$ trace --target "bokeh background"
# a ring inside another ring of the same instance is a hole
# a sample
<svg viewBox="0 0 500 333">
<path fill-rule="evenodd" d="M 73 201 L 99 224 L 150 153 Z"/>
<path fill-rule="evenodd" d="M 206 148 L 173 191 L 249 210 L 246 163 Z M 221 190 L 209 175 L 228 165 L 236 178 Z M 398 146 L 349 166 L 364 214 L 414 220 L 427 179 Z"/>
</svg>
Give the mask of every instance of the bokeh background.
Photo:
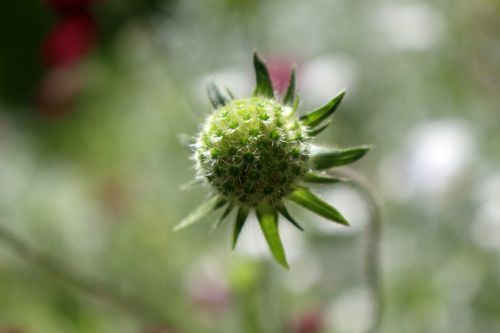
<svg viewBox="0 0 500 333">
<path fill-rule="evenodd" d="M 348 92 L 330 128 L 317 139 L 324 144 L 345 146 L 370 143 L 376 148 L 353 167 L 371 181 L 381 204 L 383 221 L 381 273 L 384 290 L 384 316 L 380 332 L 464 332 L 500 332 L 500 2 L 496 0 L 276 0 L 21 0 L 0 2 L 0 260 L 0 333 L 118 332 L 145 333 L 247 332 L 252 333 L 364 333 L 374 316 L 364 270 L 365 232 L 373 216 L 368 202 L 354 188 L 316 189 L 353 222 L 349 229 L 334 226 L 306 213 L 299 213 L 307 230 L 302 234 L 286 225 L 281 226 L 292 269 L 287 272 L 272 262 L 256 225 L 248 222 L 236 251 L 229 251 L 229 224 L 209 233 L 217 213 L 183 232 L 173 233 L 171 228 L 207 196 L 207 189 L 179 190 L 195 175 L 189 154 L 180 142 L 184 135 L 194 135 L 210 107 L 204 86 L 208 78 L 232 89 L 239 97 L 249 94 L 254 84 L 250 52 L 256 48 L 269 65 L 276 89 L 283 90 L 292 65 L 297 63 L 302 112 L 325 103 L 344 86 Z"/>
</svg>

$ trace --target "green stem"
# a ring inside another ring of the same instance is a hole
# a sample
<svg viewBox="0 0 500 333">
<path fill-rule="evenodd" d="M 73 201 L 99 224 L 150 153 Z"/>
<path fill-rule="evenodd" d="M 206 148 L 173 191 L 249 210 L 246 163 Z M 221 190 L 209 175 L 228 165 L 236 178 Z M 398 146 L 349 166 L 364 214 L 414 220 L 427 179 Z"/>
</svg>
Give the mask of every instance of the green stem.
<svg viewBox="0 0 500 333">
<path fill-rule="evenodd" d="M 0 241 L 27 262 L 61 280 L 76 289 L 84 293 L 105 301 L 111 304 L 122 311 L 133 316 L 147 324 L 155 324 L 171 328 L 175 327 L 164 313 L 152 308 L 141 300 L 128 295 L 126 296 L 120 292 L 112 289 L 108 286 L 78 274 L 72 269 L 56 258 L 46 253 L 35 248 L 14 234 L 4 226 L 0 224 Z"/>
<path fill-rule="evenodd" d="M 366 178 L 352 169 L 348 168 L 343 168 L 333 172 L 337 175 L 345 177 L 349 179 L 348 184 L 357 189 L 370 204 L 372 212 L 370 222 L 367 231 L 365 253 L 365 266 L 366 282 L 370 290 L 373 310 L 373 319 L 366 331 L 368 333 L 375 333 L 379 331 L 382 321 L 384 308 L 383 307 L 383 288 L 381 278 L 381 261 L 380 263 L 381 247 L 382 219 L 381 216 L 380 202 L 377 196 L 374 188 Z"/>
<path fill-rule="evenodd" d="M 242 320 L 245 332 L 250 333 L 267 333 L 268 331 L 264 327 L 261 315 L 261 310 L 263 305 L 267 306 L 267 302 L 264 301 L 266 295 L 262 291 L 261 287 L 265 281 L 266 270 L 269 268 L 262 261 L 258 263 L 258 275 L 245 290 L 238 294 L 238 298 L 240 301 Z"/>
</svg>

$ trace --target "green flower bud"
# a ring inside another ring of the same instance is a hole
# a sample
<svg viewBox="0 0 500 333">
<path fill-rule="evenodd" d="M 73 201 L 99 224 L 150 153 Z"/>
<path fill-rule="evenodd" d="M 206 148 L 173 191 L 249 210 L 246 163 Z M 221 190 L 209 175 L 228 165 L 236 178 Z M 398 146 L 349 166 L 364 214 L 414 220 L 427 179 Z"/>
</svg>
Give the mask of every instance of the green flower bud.
<svg viewBox="0 0 500 333">
<path fill-rule="evenodd" d="M 207 118 L 195 142 L 195 153 L 198 175 L 206 178 L 217 191 L 224 194 L 231 203 L 252 207 L 267 204 L 273 206 L 292 191 L 293 184 L 309 170 L 309 140 L 306 127 L 302 125 L 291 107 L 263 97 L 252 97 L 231 101 L 216 110 Z"/>
<path fill-rule="evenodd" d="M 214 226 L 218 226 L 230 215 L 233 210 L 237 210 L 234 222 L 232 245 L 234 247 L 251 211 L 255 211 L 257 219 L 274 259 L 282 265 L 288 267 L 287 260 L 279 234 L 278 221 L 279 214 L 299 230 L 304 230 L 288 211 L 283 199 L 287 199 L 331 221 L 344 225 L 349 225 L 347 221 L 337 209 L 321 199 L 306 187 L 306 183 L 315 184 L 335 184 L 343 179 L 322 174 L 320 171 L 352 163 L 363 157 L 370 147 L 362 146 L 343 149 L 336 148 L 316 147 L 311 144 L 312 138 L 322 132 L 328 125 L 327 119 L 335 112 L 344 95 L 343 90 L 327 104 L 300 117 L 296 115 L 298 100 L 295 93 L 295 71 L 292 71 L 289 86 L 281 101 L 274 100 L 274 92 L 267 68 L 258 56 L 254 53 L 254 65 L 256 76 L 256 86 L 252 97 L 237 99 L 228 91 L 228 96 L 224 95 L 214 83 L 208 84 L 208 92 L 214 111 L 205 121 L 200 132 L 191 146 L 194 150 L 198 178 L 207 180 L 214 190 L 213 196 L 202 204 L 174 228 L 178 230 L 197 222 L 210 212 L 225 207 L 224 212 Z"/>
</svg>

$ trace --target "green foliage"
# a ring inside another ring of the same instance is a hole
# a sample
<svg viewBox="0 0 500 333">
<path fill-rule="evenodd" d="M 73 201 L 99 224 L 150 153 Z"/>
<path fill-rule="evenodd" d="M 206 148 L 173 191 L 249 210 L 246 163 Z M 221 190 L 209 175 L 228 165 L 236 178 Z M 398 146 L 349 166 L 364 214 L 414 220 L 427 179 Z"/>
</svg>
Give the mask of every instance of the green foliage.
<svg viewBox="0 0 500 333">
<path fill-rule="evenodd" d="M 267 67 L 259 57 L 255 51 L 253 57 L 253 62 L 255 71 L 256 79 L 256 86 L 254 91 L 253 96 L 260 96 L 270 98 L 274 98 L 274 93 L 272 84 Z"/>
<path fill-rule="evenodd" d="M 198 222 L 200 220 L 209 213 L 223 206 L 227 201 L 222 195 L 216 195 L 206 201 L 201 205 L 194 211 L 179 223 L 173 230 L 177 231 L 184 228 L 189 226 L 194 223 Z"/>
<path fill-rule="evenodd" d="M 288 198 L 296 203 L 313 212 L 332 221 L 348 226 L 349 224 L 346 219 L 332 206 L 311 192 L 307 188 L 303 187 L 297 187 L 290 195 Z"/>
<path fill-rule="evenodd" d="M 295 99 L 296 89 L 296 72 L 295 68 L 293 68 L 291 74 L 289 84 L 285 94 L 283 98 L 283 104 L 287 105 L 285 104 L 293 105 Z"/>
<path fill-rule="evenodd" d="M 345 91 L 341 91 L 337 96 L 324 106 L 312 111 L 305 115 L 299 118 L 304 125 L 312 129 L 316 127 L 322 123 L 326 119 L 334 113 L 340 104 L 345 94 Z"/>
<path fill-rule="evenodd" d="M 214 82 L 209 82 L 207 86 L 207 89 L 208 95 L 213 107 L 216 108 L 226 105 L 228 101 L 226 97 L 222 95 L 221 91 L 219 89 Z"/>
<path fill-rule="evenodd" d="M 257 217 L 262 231 L 270 249 L 274 259 L 284 267 L 288 269 L 289 268 L 288 264 L 282 243 L 280 237 L 278 226 L 278 217 L 275 209 L 267 207 L 262 207 L 257 209 Z"/>
<path fill-rule="evenodd" d="M 344 148 L 332 148 L 316 147 L 312 150 L 311 155 L 311 162 L 313 166 L 316 170 L 322 170 L 344 165 L 350 164 L 355 162 L 364 156 L 371 148 L 370 146 L 358 146 L 360 147 Z"/>
<path fill-rule="evenodd" d="M 344 178 L 336 176 L 329 176 L 321 175 L 311 172 L 309 172 L 303 176 L 303 180 L 306 182 L 310 183 L 325 184 L 332 184 L 344 181 L 347 181 Z"/>
<path fill-rule="evenodd" d="M 309 135 L 313 137 L 315 137 L 324 131 L 331 123 L 331 121 L 327 121 L 326 123 L 320 126 L 313 129 L 309 129 L 308 132 Z"/>
<path fill-rule="evenodd" d="M 286 207 L 284 204 L 281 204 L 276 207 L 277 211 L 284 217 L 293 225 L 298 229 L 301 231 L 304 231 L 303 227 L 291 216 Z"/>
<path fill-rule="evenodd" d="M 240 234 L 246 220 L 249 214 L 249 209 L 245 207 L 239 207 L 234 226 L 233 233 L 232 248 L 234 249 L 235 248 Z"/>
</svg>

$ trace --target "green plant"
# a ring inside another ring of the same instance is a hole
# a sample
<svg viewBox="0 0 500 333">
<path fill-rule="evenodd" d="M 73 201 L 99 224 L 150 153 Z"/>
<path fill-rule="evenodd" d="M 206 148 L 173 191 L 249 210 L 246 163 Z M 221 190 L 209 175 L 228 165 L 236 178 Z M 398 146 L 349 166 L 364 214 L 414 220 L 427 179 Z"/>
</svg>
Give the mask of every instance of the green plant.
<svg viewBox="0 0 500 333">
<path fill-rule="evenodd" d="M 255 52 L 253 59 L 256 76 L 256 86 L 252 97 L 238 99 L 229 91 L 225 95 L 213 82 L 208 85 L 209 98 L 215 110 L 205 121 L 192 146 L 197 169 L 197 178 L 211 185 L 214 194 L 196 210 L 177 225 L 175 231 L 198 221 L 209 212 L 226 207 L 221 217 L 215 225 L 219 225 L 233 210 L 237 210 L 234 226 L 232 245 L 235 247 L 237 240 L 250 212 L 254 209 L 262 231 L 275 260 L 287 268 L 288 264 L 278 230 L 278 213 L 297 228 L 303 230 L 299 223 L 290 215 L 282 199 L 288 199 L 327 219 L 347 226 L 348 222 L 338 210 L 310 191 L 306 184 L 311 183 L 334 184 L 344 179 L 320 173 L 324 170 L 352 163 L 363 157 L 368 150 L 369 146 L 361 146 L 344 149 L 319 147 L 312 144 L 312 139 L 329 125 L 328 119 L 338 107 L 344 95 L 343 90 L 326 105 L 299 117 L 296 112 L 299 102 L 295 90 L 295 71 L 292 71 L 288 89 L 281 100 L 275 99 L 273 88 L 266 66 Z"/>
</svg>

